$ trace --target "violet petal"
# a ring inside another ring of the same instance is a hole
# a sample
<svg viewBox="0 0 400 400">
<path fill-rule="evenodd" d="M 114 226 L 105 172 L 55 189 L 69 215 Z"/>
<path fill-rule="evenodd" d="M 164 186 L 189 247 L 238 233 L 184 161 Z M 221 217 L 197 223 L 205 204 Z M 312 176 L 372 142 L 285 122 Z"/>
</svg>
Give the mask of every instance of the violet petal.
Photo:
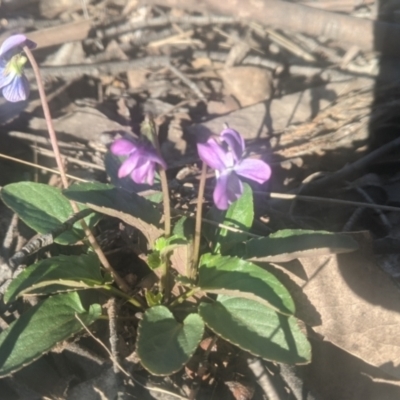
<svg viewBox="0 0 400 400">
<path fill-rule="evenodd" d="M 14 73 L 10 73 L 4 74 L 5 70 L 4 68 L 0 68 L 0 88 L 2 88 L 8 85 L 12 82 L 13 79 L 17 78 L 16 74 Z"/>
<path fill-rule="evenodd" d="M 217 170 L 221 171 L 231 166 L 231 157 L 227 156 L 229 154 L 223 149 L 221 145 L 217 143 L 214 139 L 209 138 L 206 143 L 198 143 L 197 146 L 198 152 L 200 159 L 204 162 L 210 167 Z"/>
<path fill-rule="evenodd" d="M 26 77 L 24 75 L 20 76 L 15 76 L 8 85 L 3 87 L 2 92 L 5 99 L 11 102 L 16 102 L 25 100 L 28 98 L 30 91 L 29 87 L 29 83 Z"/>
<path fill-rule="evenodd" d="M 261 160 L 252 159 L 244 159 L 238 164 L 234 167 L 234 171 L 239 175 L 259 183 L 263 183 L 269 179 L 271 175 L 271 169 L 268 164 Z"/>
<path fill-rule="evenodd" d="M 160 164 L 164 169 L 167 169 L 167 167 L 166 163 L 158 154 L 155 149 L 151 148 L 152 149 L 147 150 L 145 154 L 144 153 L 143 151 L 142 156 L 146 158 L 150 161 Z"/>
<path fill-rule="evenodd" d="M 146 161 L 146 162 L 139 166 L 138 166 L 132 171 L 131 176 L 132 180 L 137 183 L 140 184 L 148 183 L 149 185 L 153 185 L 154 179 L 155 167 L 154 163 L 150 162 L 151 161 Z"/>
<path fill-rule="evenodd" d="M 119 156 L 128 155 L 133 152 L 137 149 L 137 146 L 132 142 L 128 140 L 124 139 L 116 139 L 118 140 L 114 141 L 110 148 L 111 152 L 115 155 Z"/>
<path fill-rule="evenodd" d="M 0 56 L 2 57 L 6 55 L 6 53 L 13 49 L 17 47 L 22 47 L 25 45 L 32 49 L 36 47 L 36 43 L 26 38 L 26 36 L 21 34 L 17 34 L 9 37 L 3 42 L 0 48 Z"/>
<path fill-rule="evenodd" d="M 245 145 L 243 137 L 236 131 L 232 129 L 225 129 L 220 133 L 221 139 L 222 141 L 226 142 L 235 155 L 235 159 L 236 161 L 240 159 L 245 149 Z"/>
<path fill-rule="evenodd" d="M 133 154 L 127 158 L 122 164 L 118 171 L 118 178 L 122 178 L 128 175 L 135 169 L 139 159 L 136 154 Z"/>
<path fill-rule="evenodd" d="M 217 208 L 221 210 L 226 210 L 230 204 L 237 200 L 243 193 L 243 186 L 237 175 L 231 171 L 225 171 L 217 178 L 217 182 L 214 191 L 213 196 L 214 202 Z"/>
</svg>

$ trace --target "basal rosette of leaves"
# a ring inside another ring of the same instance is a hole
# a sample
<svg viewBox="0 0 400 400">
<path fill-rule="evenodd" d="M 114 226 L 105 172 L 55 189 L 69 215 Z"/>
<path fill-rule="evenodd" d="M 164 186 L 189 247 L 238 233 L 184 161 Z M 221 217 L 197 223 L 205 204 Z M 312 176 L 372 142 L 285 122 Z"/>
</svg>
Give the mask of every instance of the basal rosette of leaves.
<svg viewBox="0 0 400 400">
<path fill-rule="evenodd" d="M 182 275 L 177 276 L 177 283 L 181 285 L 183 292 L 188 294 L 207 293 L 208 297 L 201 300 L 196 310 L 183 318 L 173 310 L 180 302 L 180 298 L 172 297 L 167 301 L 157 290 L 150 290 L 143 300 L 151 306 L 143 310 L 143 319 L 139 322 L 137 343 L 138 353 L 144 367 L 155 375 L 166 375 L 176 372 L 185 365 L 197 349 L 206 329 L 245 350 L 266 359 L 293 364 L 302 364 L 310 361 L 311 351 L 304 330 L 300 329 L 295 317 L 295 305 L 289 291 L 272 273 L 250 261 L 286 260 L 301 256 L 348 251 L 354 250 L 355 246 L 346 236 L 326 232 L 296 231 L 285 230 L 263 238 L 247 238 L 245 232 L 250 230 L 254 216 L 252 190 L 246 183 L 244 187 L 244 194 L 225 211 L 215 209 L 212 213 L 223 226 L 240 227 L 242 231 L 237 233 L 222 228 L 204 229 L 208 237 L 204 239 L 215 252 L 204 254 L 200 259 L 198 276 L 195 282 Z M 71 301 L 68 296 L 77 291 L 93 288 L 109 290 L 111 278 L 103 274 L 96 256 L 90 253 L 83 257 L 69 256 L 53 257 L 30 266 L 11 283 L 4 299 L 12 302 L 19 296 L 33 294 L 47 295 L 56 293 L 57 299 Z M 154 231 L 155 238 L 161 231 L 157 206 L 150 201 L 125 192 L 113 186 L 95 183 L 73 185 L 68 191 L 54 192 L 53 207 L 61 210 L 67 199 L 73 199 L 99 213 L 112 216 L 141 230 Z M 7 186 L 3 189 L 2 196 L 8 206 L 17 212 L 21 219 L 42 233 L 63 221 L 53 221 L 52 225 L 43 227 L 37 220 L 37 215 L 44 214 L 40 220 L 49 222 L 54 220 L 52 208 L 44 208 L 40 195 L 42 185 L 24 182 Z M 172 237 L 166 239 L 161 235 L 153 243 L 154 250 L 148 254 L 149 261 L 168 257 L 175 248 L 190 244 L 190 238 L 185 238 L 183 222 L 178 220 Z M 24 340 L 8 339 L 16 342 L 17 360 L 11 364 L 4 363 L 6 369 L 0 368 L 0 374 L 9 374 L 38 357 L 30 354 L 25 357 L 20 347 L 24 345 Z M 39 353 L 47 351 L 61 339 L 55 335 L 44 342 L 30 343 Z M 52 312 L 39 316 L 42 324 L 45 319 L 63 321 L 66 316 L 60 314 L 57 308 L 51 308 Z M 27 206 L 24 194 L 28 186 L 31 193 L 39 193 L 37 201 L 32 200 Z M 82 328 L 75 324 L 66 337 L 78 332 Z M 31 329 L 35 334 L 36 325 L 29 325 L 23 332 L 28 336 Z M 232 243 L 236 254 L 240 247 L 242 254 L 229 255 Z M 100 316 L 97 311 L 86 321 L 91 322 Z M 15 334 L 15 330 L 1 333 L 4 337 Z M 156 270 L 161 266 L 156 263 L 151 266 Z M 0 335 L 0 356 L 3 349 Z M 78 307 L 78 297 L 73 300 Z"/>
</svg>

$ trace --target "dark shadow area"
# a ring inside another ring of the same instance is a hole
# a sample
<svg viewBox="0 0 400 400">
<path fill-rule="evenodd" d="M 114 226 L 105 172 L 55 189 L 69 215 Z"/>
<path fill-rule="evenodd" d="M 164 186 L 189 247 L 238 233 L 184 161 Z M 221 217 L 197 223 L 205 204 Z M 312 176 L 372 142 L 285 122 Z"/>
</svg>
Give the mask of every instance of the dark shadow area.
<svg viewBox="0 0 400 400">
<path fill-rule="evenodd" d="M 370 138 L 369 149 L 374 150 L 387 143 L 399 137 L 399 132 L 400 116 L 399 112 L 400 90 L 400 52 L 399 48 L 400 36 L 393 37 L 391 33 L 379 29 L 376 24 L 375 35 L 375 47 L 379 47 L 381 43 L 393 43 L 394 40 L 398 49 L 395 53 L 387 46 L 383 46 L 379 56 L 379 72 L 376 80 L 374 94 L 374 102 L 372 106 L 372 110 L 380 109 L 379 113 L 372 112 L 372 116 L 369 127 L 370 133 Z M 392 24 L 399 29 L 399 18 L 400 6 L 399 2 L 387 0 L 378 0 L 377 22 Z M 385 108 L 380 107 L 384 103 L 388 103 Z M 393 151 L 398 153 L 398 149 L 394 148 Z"/>
</svg>

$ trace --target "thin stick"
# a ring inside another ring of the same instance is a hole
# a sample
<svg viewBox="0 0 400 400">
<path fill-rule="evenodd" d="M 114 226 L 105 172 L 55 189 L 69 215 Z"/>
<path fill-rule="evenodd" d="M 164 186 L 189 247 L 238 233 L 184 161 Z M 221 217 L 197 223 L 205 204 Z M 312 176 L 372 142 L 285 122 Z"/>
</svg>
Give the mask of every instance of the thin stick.
<svg viewBox="0 0 400 400">
<path fill-rule="evenodd" d="M 66 156 L 64 156 L 64 160 L 73 164 L 81 165 L 84 166 L 101 171 L 105 171 L 105 167 L 94 163 L 78 159 L 74 157 Z M 37 152 L 37 153 L 46 157 L 53 157 L 53 155 L 52 151 L 35 145 L 30 145 L 31 148 Z"/>
<path fill-rule="evenodd" d="M 117 305 L 116 300 L 113 296 L 108 303 L 107 312 L 109 319 L 109 330 L 110 338 L 109 336 L 110 346 L 111 352 L 113 356 L 113 360 L 119 361 L 118 345 L 117 322 L 116 323 Z M 113 367 L 115 375 L 119 372 L 117 364 L 113 362 Z"/>
<path fill-rule="evenodd" d="M 0 153 L 0 158 L 2 158 L 17 162 L 26 165 L 39 169 L 50 172 L 56 174 L 61 175 L 61 172 L 53 169 L 42 166 L 38 164 L 33 163 L 22 160 Z M 66 174 L 67 177 L 74 180 L 82 182 L 88 182 L 88 180 L 82 179 L 72 175 L 68 174 Z"/>
<path fill-rule="evenodd" d="M 197 97 L 206 102 L 206 98 L 197 85 L 197 84 L 192 81 L 180 71 L 175 67 L 171 64 L 169 64 L 168 67 L 173 74 L 174 74 L 185 84 L 195 93 Z"/>
<path fill-rule="evenodd" d="M 29 256 L 37 252 L 41 249 L 46 247 L 54 243 L 54 239 L 60 235 L 67 230 L 70 230 L 75 223 L 79 220 L 89 215 L 95 211 L 89 209 L 85 209 L 77 213 L 72 216 L 50 232 L 42 235 L 37 236 L 32 239 L 20 250 L 13 255 L 9 260 L 9 262 L 12 268 L 15 269 L 20 265 L 24 263 Z"/>
<path fill-rule="evenodd" d="M 377 149 L 372 151 L 365 156 L 359 159 L 353 163 L 346 166 L 334 173 L 325 177 L 312 182 L 308 184 L 304 189 L 308 191 L 325 188 L 330 185 L 347 180 L 350 180 L 356 177 L 365 170 L 365 168 L 369 165 L 374 161 L 381 158 L 395 149 L 400 146 L 400 138 L 397 138 L 392 141 L 382 146 Z"/>
<path fill-rule="evenodd" d="M 11 219 L 11 220 L 4 237 L 3 242 L 0 249 L 1 258 L 5 259 L 9 259 L 9 255 L 13 240 L 17 236 L 18 228 L 17 229 L 18 221 L 19 219 L 18 214 L 14 213 Z M 10 264 L 10 259 L 9 262 Z"/>
<path fill-rule="evenodd" d="M 253 193 L 266 194 L 270 196 L 270 198 L 288 200 L 301 200 L 313 202 L 317 202 L 335 204 L 340 204 L 374 209 L 378 209 L 388 211 L 400 212 L 400 207 L 372 204 L 364 202 L 360 202 L 350 201 L 338 199 L 327 198 L 312 196 L 301 195 L 291 194 L 287 194 L 271 192 L 260 192 L 256 191 Z"/>
<path fill-rule="evenodd" d="M 248 366 L 253 373 L 257 383 L 258 383 L 269 400 L 278 400 L 281 398 L 278 392 L 274 382 L 268 370 L 263 366 L 262 362 L 258 358 L 254 357 L 250 357 L 246 360 L 248 365 Z"/>
<path fill-rule="evenodd" d="M 202 211 L 203 198 L 204 194 L 206 179 L 207 165 L 202 161 L 202 167 L 199 185 L 197 206 L 196 215 L 195 228 L 195 232 L 193 248 L 193 255 L 192 266 L 190 276 L 193 279 L 197 276 L 197 265 L 199 256 L 201 235 Z"/>
<path fill-rule="evenodd" d="M 45 118 L 46 121 L 51 143 L 58 168 L 60 172 L 61 180 L 64 188 L 68 188 L 68 181 L 63 163 L 61 157 L 50 111 L 46 97 L 43 82 L 41 78 L 39 67 L 32 53 L 28 47 L 24 45 L 23 49 L 30 62 L 36 78 L 39 93 Z M 100 261 L 103 266 L 113 277 L 118 286 L 125 292 L 129 292 L 130 288 L 127 284 L 119 275 L 110 264 L 107 259 L 96 240 L 93 234 L 88 227 L 84 220 L 81 220 L 80 223 L 91 245 L 99 258 Z M 77 213 L 80 211 L 76 203 L 72 201 L 69 201 L 74 212 Z"/>
</svg>

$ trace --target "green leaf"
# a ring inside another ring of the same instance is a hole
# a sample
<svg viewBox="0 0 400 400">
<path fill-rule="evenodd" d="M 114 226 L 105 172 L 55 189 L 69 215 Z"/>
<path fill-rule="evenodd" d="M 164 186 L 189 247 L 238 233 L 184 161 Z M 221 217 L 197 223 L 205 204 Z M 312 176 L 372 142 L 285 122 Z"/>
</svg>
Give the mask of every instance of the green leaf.
<svg viewBox="0 0 400 400">
<path fill-rule="evenodd" d="M 87 255 L 71 256 L 63 255 L 40 261 L 28 267 L 15 278 L 9 286 L 4 296 L 5 303 L 16 300 L 16 298 L 26 294 L 45 294 L 76 289 L 84 289 L 91 288 L 97 285 L 102 285 L 106 283 L 101 274 L 100 265 L 98 258 L 93 252 Z"/>
<path fill-rule="evenodd" d="M 355 251 L 358 247 L 357 242 L 348 234 L 334 233 L 323 231 L 301 230 L 294 230 L 287 229 L 276 232 L 267 237 L 252 239 L 246 242 L 245 246 L 246 248 L 244 258 L 255 261 L 270 262 L 284 262 L 303 257 L 313 257 Z"/>
<path fill-rule="evenodd" d="M 219 223 L 247 232 L 251 228 L 254 217 L 254 207 L 252 189 L 248 184 L 244 183 L 243 186 L 244 190 L 242 195 L 238 200 L 231 204 L 227 211 L 218 210 L 214 205 L 209 211 L 206 218 Z M 246 240 L 249 236 L 244 233 L 230 231 L 224 228 L 212 227 L 208 226 L 205 230 L 205 235 L 214 245 L 215 251 L 219 251 L 221 246 L 223 251 L 226 251 L 236 243 Z"/>
<path fill-rule="evenodd" d="M 154 270 L 160 267 L 162 264 L 161 256 L 159 251 L 152 251 L 147 257 L 147 263 L 150 269 L 153 270 Z"/>
<path fill-rule="evenodd" d="M 234 257 L 206 254 L 201 257 L 200 261 L 198 285 L 201 290 L 210 293 L 216 293 L 229 295 L 252 299 L 260 302 L 269 307 L 284 314 L 294 314 L 295 310 L 295 305 L 289 292 L 273 274 L 247 261 Z"/>
<path fill-rule="evenodd" d="M 164 306 L 156 306 L 147 310 L 139 324 L 137 344 L 137 352 L 144 367 L 150 372 L 155 375 L 169 375 L 181 369 L 188 361 L 195 351 L 203 335 L 204 329 L 204 323 L 198 314 L 191 314 L 186 317 L 182 323 L 177 322 L 171 312 Z"/>
<path fill-rule="evenodd" d="M 0 377 L 8 375 L 16 371 L 37 359 L 58 343 L 68 338 L 83 329 L 82 325 L 75 316 L 76 313 L 86 326 L 89 325 L 101 316 L 101 306 L 98 304 L 92 304 L 87 312 L 81 304 L 79 296 L 76 292 L 66 294 L 62 294 L 51 297 L 39 303 L 27 311 L 23 315 L 0 334 Z"/>
<path fill-rule="evenodd" d="M 163 296 L 162 292 L 154 293 L 146 289 L 145 294 L 146 301 L 149 307 L 153 307 L 161 304 L 162 300 L 163 300 Z"/>
<path fill-rule="evenodd" d="M 64 195 L 68 198 L 77 202 L 85 204 L 90 208 L 100 213 L 115 217 L 136 228 L 143 233 L 148 241 L 150 247 L 152 246 L 156 238 L 162 235 L 160 227 L 161 214 L 157 209 L 152 202 L 140 196 L 135 193 L 131 193 L 108 184 L 94 183 L 81 183 L 73 185 L 69 188 L 63 191 Z"/>
<path fill-rule="evenodd" d="M 147 262 L 150 268 L 153 270 L 160 267 L 166 261 L 166 257 L 168 257 L 173 251 L 179 247 L 186 246 L 188 244 L 185 238 L 178 235 L 174 235 L 166 239 L 163 235 L 154 242 L 153 248 L 154 250 L 148 255 Z"/>
<path fill-rule="evenodd" d="M 286 316 L 276 312 L 255 301 L 247 299 L 230 297 L 221 295 L 215 303 L 201 303 L 199 307 L 199 313 L 208 327 L 222 338 L 253 354 L 269 360 L 291 364 L 304 364 L 310 362 L 311 356 L 311 347 L 307 339 L 300 329 L 295 318 Z"/>
<path fill-rule="evenodd" d="M 1 192 L 1 197 L 5 204 L 15 212 L 29 227 L 42 234 L 48 233 L 57 228 L 64 222 L 74 214 L 72 208 L 68 199 L 63 196 L 60 189 L 48 185 L 31 182 L 21 182 L 8 185 L 3 188 Z M 64 232 L 55 239 L 55 242 L 63 245 L 75 243 L 84 237 L 84 233 L 79 222 L 75 222 L 73 230 Z M 85 220 L 89 227 L 93 227 L 98 220 L 98 216 L 90 215 Z M 87 207 L 81 207 L 82 210 Z"/>
<path fill-rule="evenodd" d="M 177 236 L 182 237 L 187 239 L 185 240 L 191 240 L 193 236 L 193 234 L 195 227 L 195 223 L 193 219 L 189 219 L 188 217 L 184 216 L 180 217 L 174 225 L 172 233 Z"/>
</svg>

